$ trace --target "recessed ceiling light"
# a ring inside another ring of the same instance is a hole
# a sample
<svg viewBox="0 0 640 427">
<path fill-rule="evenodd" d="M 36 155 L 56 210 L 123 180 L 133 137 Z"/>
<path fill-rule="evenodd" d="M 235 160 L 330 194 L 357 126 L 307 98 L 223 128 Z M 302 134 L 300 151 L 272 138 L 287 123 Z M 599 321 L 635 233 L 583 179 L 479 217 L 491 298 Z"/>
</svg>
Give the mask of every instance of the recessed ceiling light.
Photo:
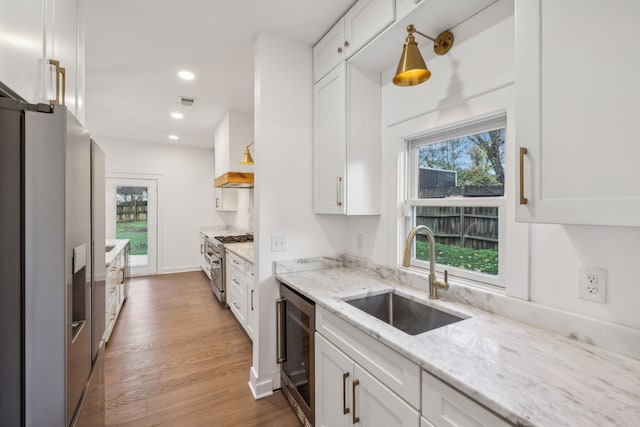
<svg viewBox="0 0 640 427">
<path fill-rule="evenodd" d="M 186 80 L 193 80 L 195 77 L 194 73 L 191 72 L 186 70 L 182 70 L 178 72 L 178 76 L 183 79 Z"/>
<path fill-rule="evenodd" d="M 174 141 L 179 139 L 180 138 L 176 135 L 172 134 L 168 136 L 170 140 L 174 140 Z"/>
<path fill-rule="evenodd" d="M 178 112 L 172 112 L 171 115 L 172 118 L 177 119 L 181 119 L 185 116 L 182 113 Z"/>
</svg>

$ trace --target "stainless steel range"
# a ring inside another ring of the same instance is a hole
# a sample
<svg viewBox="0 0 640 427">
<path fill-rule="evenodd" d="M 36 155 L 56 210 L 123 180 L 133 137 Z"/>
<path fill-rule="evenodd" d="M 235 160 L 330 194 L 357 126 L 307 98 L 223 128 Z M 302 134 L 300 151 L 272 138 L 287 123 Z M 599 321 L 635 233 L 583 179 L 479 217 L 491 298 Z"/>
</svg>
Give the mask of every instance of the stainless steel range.
<svg viewBox="0 0 640 427">
<path fill-rule="evenodd" d="M 215 236 L 213 240 L 207 239 L 205 257 L 208 258 L 208 263 L 210 267 L 210 276 L 212 291 L 220 303 L 226 303 L 225 286 L 226 277 L 225 266 L 225 249 L 224 245 L 230 243 L 253 242 L 253 234 L 243 234 L 241 235 L 233 235 Z"/>
</svg>

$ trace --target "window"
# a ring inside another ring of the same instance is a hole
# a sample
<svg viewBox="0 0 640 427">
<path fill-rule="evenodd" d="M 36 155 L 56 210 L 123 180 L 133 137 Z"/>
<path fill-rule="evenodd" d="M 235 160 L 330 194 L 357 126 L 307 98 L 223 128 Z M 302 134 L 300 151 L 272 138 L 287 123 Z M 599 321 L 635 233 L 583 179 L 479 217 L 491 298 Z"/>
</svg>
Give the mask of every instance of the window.
<svg viewBox="0 0 640 427">
<path fill-rule="evenodd" d="M 424 135 L 409 141 L 409 166 L 406 235 L 410 229 L 418 225 L 426 225 L 433 231 L 435 240 L 436 271 L 448 270 L 450 276 L 469 281 L 503 287 L 504 283 L 500 274 L 504 271 L 504 254 L 505 173 L 506 116 L 501 116 L 456 126 Z M 429 269 L 429 244 L 426 237 L 419 234 L 415 240 L 412 254 L 411 267 Z"/>
</svg>

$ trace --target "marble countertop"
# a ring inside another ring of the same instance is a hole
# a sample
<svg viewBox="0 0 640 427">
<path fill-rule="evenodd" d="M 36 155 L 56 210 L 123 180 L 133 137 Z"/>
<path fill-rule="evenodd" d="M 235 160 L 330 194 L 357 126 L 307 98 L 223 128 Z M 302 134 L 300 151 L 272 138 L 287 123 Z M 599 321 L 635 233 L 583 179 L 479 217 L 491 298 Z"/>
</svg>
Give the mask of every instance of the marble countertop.
<svg viewBox="0 0 640 427">
<path fill-rule="evenodd" d="M 124 248 L 129 241 L 128 239 L 107 239 L 105 242 L 105 246 L 113 246 L 113 249 L 111 251 L 105 252 L 105 262 L 107 266 L 111 264 L 116 257 Z"/>
<path fill-rule="evenodd" d="M 277 278 L 335 314 L 382 342 L 483 405 L 517 425 L 530 426 L 638 426 L 640 422 L 640 361 L 566 338 L 560 335 L 489 313 L 461 303 L 439 300 L 429 300 L 426 292 L 382 279 L 370 271 L 344 267 L 336 267 L 277 274 Z M 344 300 L 393 290 L 406 297 L 465 318 L 465 320 L 414 336 L 410 336 L 348 304 Z"/>
<path fill-rule="evenodd" d="M 230 251 L 241 257 L 252 264 L 254 263 L 254 242 L 241 242 L 239 243 L 232 243 L 224 244 L 225 248 Z"/>
</svg>

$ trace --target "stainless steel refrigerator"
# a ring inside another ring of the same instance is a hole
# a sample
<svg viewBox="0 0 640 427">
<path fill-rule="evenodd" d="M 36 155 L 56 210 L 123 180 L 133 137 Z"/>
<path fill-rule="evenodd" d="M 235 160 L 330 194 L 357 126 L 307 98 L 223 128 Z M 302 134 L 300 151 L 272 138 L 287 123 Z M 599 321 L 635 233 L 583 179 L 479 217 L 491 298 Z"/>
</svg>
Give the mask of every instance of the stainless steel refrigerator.
<svg viewBox="0 0 640 427">
<path fill-rule="evenodd" d="M 91 371 L 91 258 L 91 146 L 88 133 L 64 106 L 32 105 L 6 98 L 0 98 L 0 344 L 0 410 L 3 425 L 20 426 L 69 426 Z"/>
</svg>

